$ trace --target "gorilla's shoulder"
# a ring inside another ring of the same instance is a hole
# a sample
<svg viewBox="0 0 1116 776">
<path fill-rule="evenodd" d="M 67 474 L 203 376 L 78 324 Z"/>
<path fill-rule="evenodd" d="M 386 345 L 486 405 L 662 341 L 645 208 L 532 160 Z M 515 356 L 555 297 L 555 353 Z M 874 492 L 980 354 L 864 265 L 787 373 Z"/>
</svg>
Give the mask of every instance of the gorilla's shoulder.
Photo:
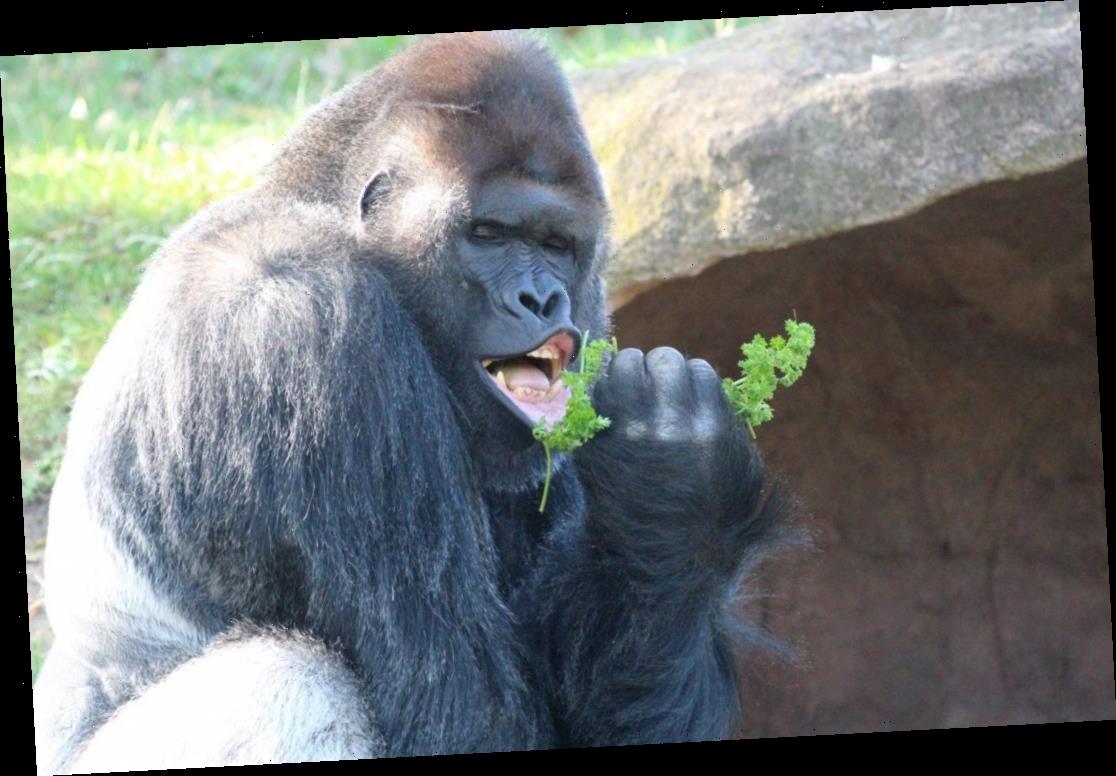
<svg viewBox="0 0 1116 776">
<path fill-rule="evenodd" d="M 328 205 L 269 196 L 253 191 L 210 205 L 173 233 L 150 263 L 143 282 L 146 287 L 159 287 L 183 312 L 257 299 L 262 300 L 274 294 L 296 293 L 308 297 L 345 293 L 372 272 L 370 262 L 359 262 L 356 239 L 337 209 Z"/>
<path fill-rule="evenodd" d="M 152 266 L 190 274 L 197 280 L 211 273 L 232 273 L 221 279 L 234 280 L 239 272 L 246 279 L 278 273 L 285 267 L 327 264 L 352 257 L 356 251 L 355 239 L 336 208 L 323 204 L 269 196 L 250 191 L 209 205 L 173 233 L 152 262 Z"/>
</svg>

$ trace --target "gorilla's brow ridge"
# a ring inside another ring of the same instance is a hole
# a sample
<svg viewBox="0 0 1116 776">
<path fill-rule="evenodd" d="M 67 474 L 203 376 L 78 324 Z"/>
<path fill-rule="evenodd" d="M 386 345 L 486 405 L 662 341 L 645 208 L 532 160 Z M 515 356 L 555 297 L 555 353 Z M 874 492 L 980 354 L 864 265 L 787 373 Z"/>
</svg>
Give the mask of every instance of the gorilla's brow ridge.
<svg viewBox="0 0 1116 776">
<path fill-rule="evenodd" d="M 442 102 L 420 101 L 414 101 L 408 104 L 417 108 L 450 113 L 461 113 L 473 115 L 478 115 L 484 112 L 484 103 L 479 101 L 463 104 Z"/>
</svg>

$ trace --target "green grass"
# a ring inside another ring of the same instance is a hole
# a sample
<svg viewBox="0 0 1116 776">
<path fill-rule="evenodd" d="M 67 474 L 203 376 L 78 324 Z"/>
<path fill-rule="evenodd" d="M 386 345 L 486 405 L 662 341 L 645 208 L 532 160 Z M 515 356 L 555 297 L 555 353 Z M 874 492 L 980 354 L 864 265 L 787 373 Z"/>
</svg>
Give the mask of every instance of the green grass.
<svg viewBox="0 0 1116 776">
<path fill-rule="evenodd" d="M 145 261 L 173 229 L 208 202 L 249 186 L 275 144 L 303 110 L 408 43 L 406 37 L 6 57 L 0 58 L 19 429 L 23 495 L 32 500 L 48 492 L 60 462 L 69 407 L 80 380 L 125 307 Z M 727 20 L 539 30 L 567 70 L 607 66 L 632 57 L 668 52 L 756 20 Z"/>
</svg>

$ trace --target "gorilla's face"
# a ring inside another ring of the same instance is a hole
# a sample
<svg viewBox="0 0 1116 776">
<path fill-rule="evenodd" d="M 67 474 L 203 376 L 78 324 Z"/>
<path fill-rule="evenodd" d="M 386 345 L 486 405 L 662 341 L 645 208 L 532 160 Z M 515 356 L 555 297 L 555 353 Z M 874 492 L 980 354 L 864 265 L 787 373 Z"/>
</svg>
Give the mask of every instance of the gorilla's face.
<svg viewBox="0 0 1116 776">
<path fill-rule="evenodd" d="M 511 58 L 474 71 L 448 71 L 437 78 L 407 79 L 364 147 L 370 151 L 354 159 L 345 178 L 352 186 L 348 208 L 359 213 L 358 233 L 371 259 L 380 262 L 399 299 L 421 330 L 431 357 L 459 411 L 460 425 L 484 484 L 503 490 L 530 487 L 542 478 L 546 456 L 530 432 L 539 421 L 552 424 L 564 415 L 569 394 L 559 377 L 579 355 L 585 330 L 601 337 L 607 333 L 600 265 L 607 209 L 599 173 L 561 73 L 548 59 L 522 58 L 514 46 L 505 52 Z"/>
<path fill-rule="evenodd" d="M 569 392 L 560 378 L 580 353 L 584 329 L 603 317 L 590 288 L 597 282 L 595 262 L 602 214 L 571 190 L 534 175 L 504 169 L 463 181 L 425 177 L 421 182 L 397 175 L 370 180 L 362 201 L 366 234 L 391 247 L 384 268 L 400 298 L 422 331 L 430 353 L 460 411 L 462 426 L 485 484 L 498 489 L 517 489 L 534 483 L 543 475 L 545 455 L 530 432 L 541 419 L 550 425 L 564 417 Z"/>
<path fill-rule="evenodd" d="M 572 318 L 571 290 L 577 279 L 577 245 L 586 243 L 586 236 L 579 233 L 575 207 L 561 193 L 535 182 L 499 178 L 480 187 L 467 226 L 457 234 L 453 251 L 472 294 L 474 308 L 480 313 L 471 320 L 471 359 L 481 383 L 509 414 L 528 428 L 543 419 L 549 426 L 563 418 L 570 393 L 559 378 L 580 349 L 581 333 Z"/>
</svg>

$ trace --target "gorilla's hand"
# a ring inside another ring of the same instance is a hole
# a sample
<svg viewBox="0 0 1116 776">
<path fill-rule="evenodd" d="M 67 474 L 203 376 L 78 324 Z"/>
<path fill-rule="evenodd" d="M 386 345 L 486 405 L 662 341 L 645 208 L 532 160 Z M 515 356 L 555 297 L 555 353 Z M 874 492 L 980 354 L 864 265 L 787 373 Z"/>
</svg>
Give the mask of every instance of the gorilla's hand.
<svg viewBox="0 0 1116 776">
<path fill-rule="evenodd" d="M 594 389 L 593 402 L 598 413 L 611 419 L 611 425 L 576 453 L 577 466 L 589 498 L 591 528 L 606 547 L 626 555 L 637 553 L 644 564 L 651 556 L 692 560 L 694 550 L 717 567 L 733 567 L 741 549 L 736 542 L 757 506 L 763 482 L 763 466 L 749 435 L 728 404 L 717 374 L 707 362 L 695 358 L 688 361 L 673 348 L 658 348 L 645 355 L 637 349 L 622 350 L 605 365 Z"/>
<path fill-rule="evenodd" d="M 636 445 L 669 445 L 677 447 L 675 454 L 694 459 L 679 464 L 699 475 L 712 463 L 708 458 L 716 455 L 732 436 L 739 435 L 743 427 L 735 418 L 723 394 L 720 379 L 708 362 L 698 359 L 686 360 L 678 351 L 668 347 L 659 347 L 645 355 L 637 349 L 626 349 L 613 357 L 605 366 L 594 391 L 594 405 L 600 415 L 611 418 L 613 435 Z"/>
</svg>

